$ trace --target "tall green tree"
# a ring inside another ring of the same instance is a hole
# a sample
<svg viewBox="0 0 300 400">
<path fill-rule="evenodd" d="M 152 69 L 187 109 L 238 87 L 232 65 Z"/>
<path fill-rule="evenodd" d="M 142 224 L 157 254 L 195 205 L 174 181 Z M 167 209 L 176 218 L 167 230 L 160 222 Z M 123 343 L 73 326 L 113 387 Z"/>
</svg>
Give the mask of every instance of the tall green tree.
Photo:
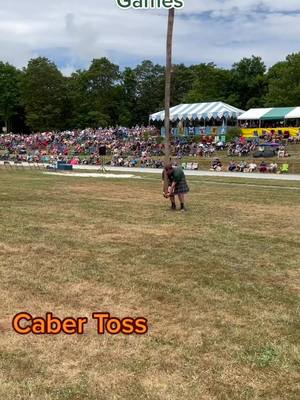
<svg viewBox="0 0 300 400">
<path fill-rule="evenodd" d="M 21 71 L 18 70 L 13 66 L 7 63 L 0 62 L 0 118 L 3 122 L 5 127 L 8 131 L 12 129 L 12 121 L 13 117 L 20 113 L 20 81 Z"/>
<path fill-rule="evenodd" d="M 233 105 L 246 110 L 252 107 L 258 107 L 263 106 L 265 97 L 267 90 L 266 66 L 260 57 L 253 56 L 250 58 L 244 58 L 239 62 L 234 64 L 231 71 L 232 74 L 230 91 L 231 93 L 228 97 L 228 102 Z"/>
<path fill-rule="evenodd" d="M 66 86 L 67 102 L 69 106 L 69 113 L 67 123 L 68 127 L 73 128 L 78 128 L 83 129 L 91 125 L 91 119 L 89 114 L 91 105 L 91 102 L 88 97 L 87 87 L 86 80 L 86 71 L 79 70 L 74 72 L 70 77 L 66 78 Z"/>
<path fill-rule="evenodd" d="M 195 103 L 201 102 L 220 101 L 225 101 L 228 96 L 229 85 L 230 79 L 230 72 L 226 70 L 216 67 L 216 65 L 212 63 L 205 64 L 204 63 L 192 66 L 191 69 L 193 76 L 193 81 L 191 90 L 187 94 L 185 98 L 186 102 Z"/>
<path fill-rule="evenodd" d="M 119 124 L 123 126 L 133 126 L 139 122 L 136 115 L 137 93 L 137 78 L 135 70 L 127 67 L 122 73 L 121 92 L 120 112 L 119 117 Z"/>
<path fill-rule="evenodd" d="M 54 63 L 46 58 L 39 57 L 35 59 L 30 60 L 27 67 L 24 71 L 21 82 L 21 96 L 24 104 L 26 115 L 26 120 L 29 127 L 35 131 L 43 131 L 57 129 L 62 129 L 65 127 L 64 112 L 66 104 L 65 79 Z"/>
<path fill-rule="evenodd" d="M 186 101 L 188 93 L 192 90 L 193 84 L 195 77 L 195 75 L 191 67 L 188 67 L 183 64 L 173 65 L 172 71 L 171 94 L 171 105 L 174 106 L 182 103 Z"/>
<path fill-rule="evenodd" d="M 17 70 L 14 66 L 0 62 L 0 127 L 5 124 L 10 129 L 25 131 L 24 119 L 32 130 L 68 129 L 114 125 L 119 124 L 129 126 L 136 124 L 147 124 L 149 115 L 164 108 L 165 88 L 165 67 L 146 60 L 135 68 L 126 68 L 121 72 L 118 66 L 106 58 L 94 59 L 87 70 L 76 71 L 71 77 L 64 77 L 55 64 L 46 58 L 39 57 L 30 61 L 23 71 Z M 218 68 L 214 63 L 193 65 L 188 67 L 182 64 L 172 66 L 171 94 L 170 101 L 171 106 L 186 102 L 224 101 L 243 109 L 262 106 L 292 106 L 300 104 L 300 53 L 288 55 L 285 61 L 277 63 L 266 72 L 266 67 L 260 57 L 243 58 L 230 69 Z"/>
<path fill-rule="evenodd" d="M 163 109 L 164 107 L 165 79 L 165 68 L 158 64 L 154 64 L 152 61 L 146 60 L 135 68 L 137 82 L 136 101 L 136 111 L 135 109 L 137 120 L 141 123 L 147 123 L 150 114 Z"/>
<path fill-rule="evenodd" d="M 102 58 L 100 59 L 94 59 L 89 68 L 84 75 L 84 81 L 86 94 L 89 106 L 89 114 L 92 124 L 98 126 L 108 124 L 114 124 L 118 121 L 120 105 L 120 80 L 121 76 L 118 66 L 112 63 L 106 58 Z"/>
<path fill-rule="evenodd" d="M 274 65 L 268 72 L 268 92 L 265 101 L 266 106 L 296 106 L 300 104 L 300 53 L 287 55 L 286 61 L 280 62 Z"/>
</svg>

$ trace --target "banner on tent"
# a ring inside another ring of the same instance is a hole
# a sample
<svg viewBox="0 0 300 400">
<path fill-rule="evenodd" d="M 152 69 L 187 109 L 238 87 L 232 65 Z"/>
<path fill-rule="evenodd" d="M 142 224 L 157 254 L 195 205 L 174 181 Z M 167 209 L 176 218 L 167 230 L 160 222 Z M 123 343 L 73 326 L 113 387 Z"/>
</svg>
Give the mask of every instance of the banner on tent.
<svg viewBox="0 0 300 400">
<path fill-rule="evenodd" d="M 212 136 L 221 135 L 226 135 L 228 127 L 224 126 L 213 126 L 211 127 L 182 127 L 172 128 L 172 135 L 176 137 L 179 136 L 192 136 L 207 135 L 207 136 L 214 135 Z M 161 128 L 161 136 L 165 136 L 165 127 Z"/>
</svg>

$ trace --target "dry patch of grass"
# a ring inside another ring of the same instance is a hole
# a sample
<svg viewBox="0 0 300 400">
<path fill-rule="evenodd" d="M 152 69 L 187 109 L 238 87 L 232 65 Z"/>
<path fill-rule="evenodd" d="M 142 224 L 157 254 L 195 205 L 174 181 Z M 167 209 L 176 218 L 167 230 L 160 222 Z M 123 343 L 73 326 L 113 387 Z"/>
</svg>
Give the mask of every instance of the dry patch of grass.
<svg viewBox="0 0 300 400">
<path fill-rule="evenodd" d="M 201 181 L 191 183 L 190 211 L 185 214 L 168 212 L 167 203 L 162 199 L 159 180 L 116 181 L 55 177 L 29 172 L 1 172 L 0 183 L 5 190 L 0 194 L 0 382 L 0 399 L 57 399 L 61 400 L 108 399 L 194 399 L 215 400 L 298 399 L 299 387 L 296 383 L 300 373 L 299 354 L 299 192 L 281 189 L 223 185 Z M 73 316 L 90 316 L 94 311 L 108 311 L 119 317 L 143 315 L 149 319 L 150 331 L 145 337 L 97 336 L 94 321 L 88 325 L 85 335 L 78 337 L 47 337 L 17 336 L 10 328 L 12 316 L 23 310 L 39 316 L 51 311 L 60 317 Z"/>
</svg>

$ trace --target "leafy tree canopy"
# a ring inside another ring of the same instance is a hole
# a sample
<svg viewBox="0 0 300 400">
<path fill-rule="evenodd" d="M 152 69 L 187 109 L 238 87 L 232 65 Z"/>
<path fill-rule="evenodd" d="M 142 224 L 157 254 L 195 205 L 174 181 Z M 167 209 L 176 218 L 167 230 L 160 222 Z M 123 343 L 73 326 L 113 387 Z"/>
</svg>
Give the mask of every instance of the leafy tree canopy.
<svg viewBox="0 0 300 400">
<path fill-rule="evenodd" d="M 127 67 L 123 69 L 106 58 L 93 59 L 88 68 L 74 72 L 70 77 L 64 77 L 55 64 L 47 58 L 39 57 L 29 61 L 28 66 L 21 71 L 9 64 L 0 62 L 0 130 L 3 125 L 16 131 L 20 128 L 24 130 L 26 125 L 33 131 L 57 130 L 114 125 L 132 126 L 136 124 L 147 124 L 149 115 L 164 108 L 165 67 L 146 59 L 134 68 Z M 260 57 L 255 56 L 244 58 L 228 69 L 220 68 L 213 63 L 202 63 L 190 66 L 178 64 L 172 66 L 171 106 L 187 102 L 223 101 L 239 108 L 247 110 L 252 107 L 277 106 L 300 106 L 300 53 L 287 55 L 286 60 L 277 63 L 268 70 Z"/>
</svg>

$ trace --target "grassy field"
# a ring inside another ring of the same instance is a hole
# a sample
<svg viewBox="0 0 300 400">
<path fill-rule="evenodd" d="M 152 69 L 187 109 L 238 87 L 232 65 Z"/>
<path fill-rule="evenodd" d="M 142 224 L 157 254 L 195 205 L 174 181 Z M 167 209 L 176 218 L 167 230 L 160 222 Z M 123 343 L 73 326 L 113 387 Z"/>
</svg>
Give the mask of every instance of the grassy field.
<svg viewBox="0 0 300 400">
<path fill-rule="evenodd" d="M 188 213 L 171 212 L 162 196 L 158 177 L 132 180 L 110 180 L 49 176 L 37 171 L 0 171 L 0 400 L 109 400 L 118 399 L 175 400 L 179 399 L 220 400 L 297 400 L 300 393 L 299 267 L 300 263 L 300 182 L 229 180 L 214 178 L 191 179 Z M 91 323 L 84 336 L 20 336 L 13 332 L 10 320 L 20 311 L 30 312 L 37 317 L 49 311 L 62 318 L 68 316 L 90 316 L 95 311 L 108 311 L 121 318 L 145 316 L 149 322 L 149 333 L 144 336 L 99 336 Z"/>
</svg>

